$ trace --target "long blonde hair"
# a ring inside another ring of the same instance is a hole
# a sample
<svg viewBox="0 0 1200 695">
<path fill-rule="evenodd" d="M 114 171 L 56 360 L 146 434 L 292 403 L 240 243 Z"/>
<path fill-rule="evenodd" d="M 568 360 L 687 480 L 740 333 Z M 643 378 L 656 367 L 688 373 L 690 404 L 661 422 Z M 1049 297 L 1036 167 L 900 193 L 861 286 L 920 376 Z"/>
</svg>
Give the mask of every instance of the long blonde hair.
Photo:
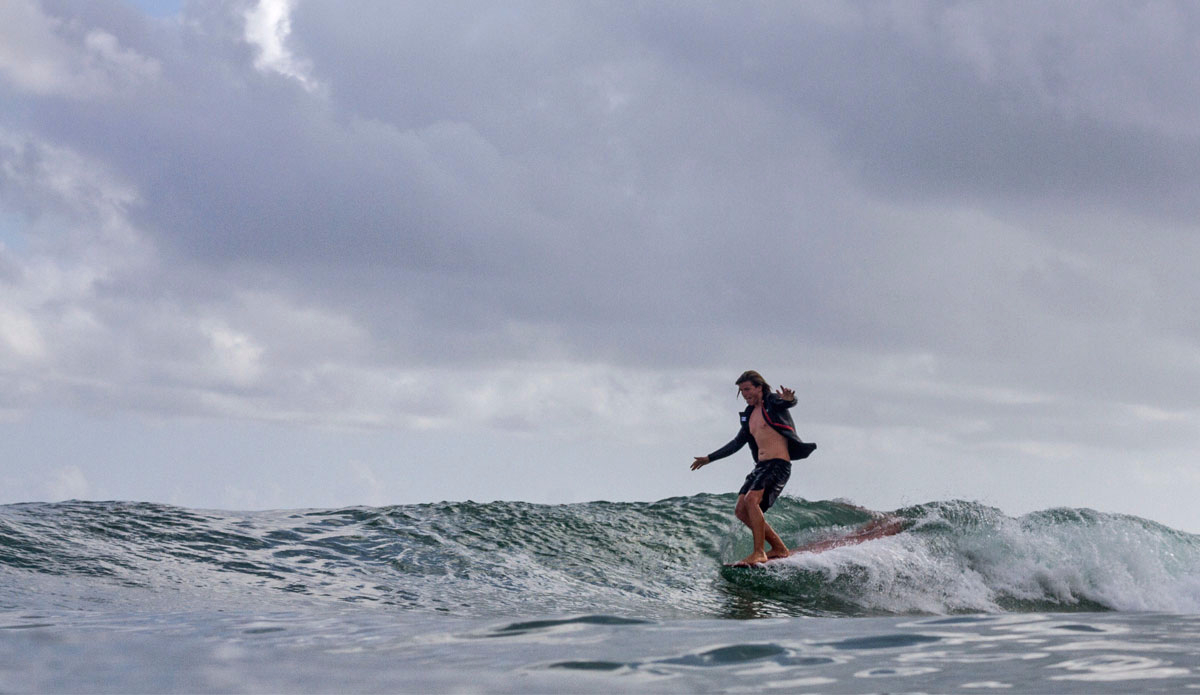
<svg viewBox="0 0 1200 695">
<path fill-rule="evenodd" d="M 747 370 L 735 381 L 735 385 L 740 386 L 741 383 L 748 382 L 763 389 L 762 393 L 764 398 L 771 392 L 770 386 L 758 372 L 753 370 Z"/>
</svg>

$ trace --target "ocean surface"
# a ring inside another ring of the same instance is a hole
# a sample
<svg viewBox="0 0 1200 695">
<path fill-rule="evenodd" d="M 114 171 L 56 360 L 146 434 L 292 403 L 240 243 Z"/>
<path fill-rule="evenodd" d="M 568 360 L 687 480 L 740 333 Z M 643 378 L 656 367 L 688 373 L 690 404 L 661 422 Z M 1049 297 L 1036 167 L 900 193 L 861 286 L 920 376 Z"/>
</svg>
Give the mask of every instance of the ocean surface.
<svg viewBox="0 0 1200 695">
<path fill-rule="evenodd" d="M 1016 517 L 977 503 L 946 500 L 895 510 L 908 527 L 898 535 L 792 558 L 759 569 L 729 569 L 721 564 L 749 553 L 749 532 L 732 518 L 733 495 L 701 495 L 655 502 L 558 505 L 457 503 L 237 513 L 122 502 L 0 505 L 0 692 L 168 693 L 173 692 L 995 692 L 1050 693 L 1200 692 L 1200 538 L 1139 518 L 1079 509 L 1053 509 Z M 845 502 L 783 499 L 767 516 L 783 538 L 797 545 L 849 532 L 872 519 L 872 513 Z"/>
</svg>

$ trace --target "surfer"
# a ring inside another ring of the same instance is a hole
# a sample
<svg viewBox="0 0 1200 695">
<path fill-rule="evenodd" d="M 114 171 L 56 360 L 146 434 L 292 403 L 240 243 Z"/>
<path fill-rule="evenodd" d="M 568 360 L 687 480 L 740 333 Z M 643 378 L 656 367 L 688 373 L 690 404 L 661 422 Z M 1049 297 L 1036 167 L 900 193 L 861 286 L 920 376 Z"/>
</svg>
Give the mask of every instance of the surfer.
<svg viewBox="0 0 1200 695">
<path fill-rule="evenodd" d="M 735 509 L 735 516 L 752 530 L 754 544 L 753 552 L 735 565 L 746 566 L 789 555 L 789 550 L 765 519 L 764 513 L 776 502 L 790 476 L 792 460 L 805 459 L 816 448 L 815 444 L 802 442 L 796 433 L 793 421 L 788 411 L 797 401 L 793 390 L 781 386 L 775 394 L 759 373 L 752 370 L 743 373 L 735 382 L 747 406 L 740 415 L 741 425 L 736 437 L 724 446 L 706 456 L 695 457 L 691 470 L 696 470 L 713 461 L 727 457 L 749 444 L 756 464 L 740 490 Z M 766 552 L 764 542 L 772 547 Z"/>
</svg>

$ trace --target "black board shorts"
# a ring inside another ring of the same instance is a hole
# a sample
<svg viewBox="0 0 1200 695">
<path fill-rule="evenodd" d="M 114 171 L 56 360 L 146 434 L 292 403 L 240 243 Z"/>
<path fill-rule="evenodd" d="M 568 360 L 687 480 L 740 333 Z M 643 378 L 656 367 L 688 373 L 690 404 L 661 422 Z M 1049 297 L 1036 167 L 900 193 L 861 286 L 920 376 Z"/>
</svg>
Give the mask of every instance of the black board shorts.
<svg viewBox="0 0 1200 695">
<path fill-rule="evenodd" d="M 764 461 L 760 461 L 747 477 L 738 495 L 742 495 L 752 490 L 764 490 L 763 495 L 759 505 L 762 511 L 767 511 L 777 500 L 790 477 L 791 463 L 784 459 L 771 459 Z"/>
</svg>

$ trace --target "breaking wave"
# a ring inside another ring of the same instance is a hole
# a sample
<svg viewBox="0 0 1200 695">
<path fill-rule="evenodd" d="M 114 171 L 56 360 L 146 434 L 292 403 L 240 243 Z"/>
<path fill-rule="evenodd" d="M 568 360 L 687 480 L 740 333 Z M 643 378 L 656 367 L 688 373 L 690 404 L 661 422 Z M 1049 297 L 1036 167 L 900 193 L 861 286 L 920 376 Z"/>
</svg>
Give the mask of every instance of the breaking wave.
<svg viewBox="0 0 1200 695">
<path fill-rule="evenodd" d="M 729 569 L 721 563 L 748 553 L 749 533 L 732 519 L 733 495 L 699 495 L 645 503 L 597 502 L 567 505 L 474 502 L 246 513 L 193 510 L 149 503 L 75 502 L 0 506 L 0 607 L 29 607 L 31 594 L 54 607 L 85 609 L 96 602 L 183 607 L 345 602 L 388 609 L 429 611 L 468 616 L 563 614 L 688 618 L 818 615 L 828 616 L 1096 610 L 1200 612 L 1200 538 L 1136 517 L 1063 507 L 1012 518 L 989 506 L 963 501 L 934 502 L 891 512 L 905 520 L 906 530 L 897 535 L 814 554 L 801 554 L 757 569 Z M 771 510 L 770 521 L 784 539 L 799 544 L 849 532 L 878 515 L 843 502 L 783 499 Z"/>
</svg>

